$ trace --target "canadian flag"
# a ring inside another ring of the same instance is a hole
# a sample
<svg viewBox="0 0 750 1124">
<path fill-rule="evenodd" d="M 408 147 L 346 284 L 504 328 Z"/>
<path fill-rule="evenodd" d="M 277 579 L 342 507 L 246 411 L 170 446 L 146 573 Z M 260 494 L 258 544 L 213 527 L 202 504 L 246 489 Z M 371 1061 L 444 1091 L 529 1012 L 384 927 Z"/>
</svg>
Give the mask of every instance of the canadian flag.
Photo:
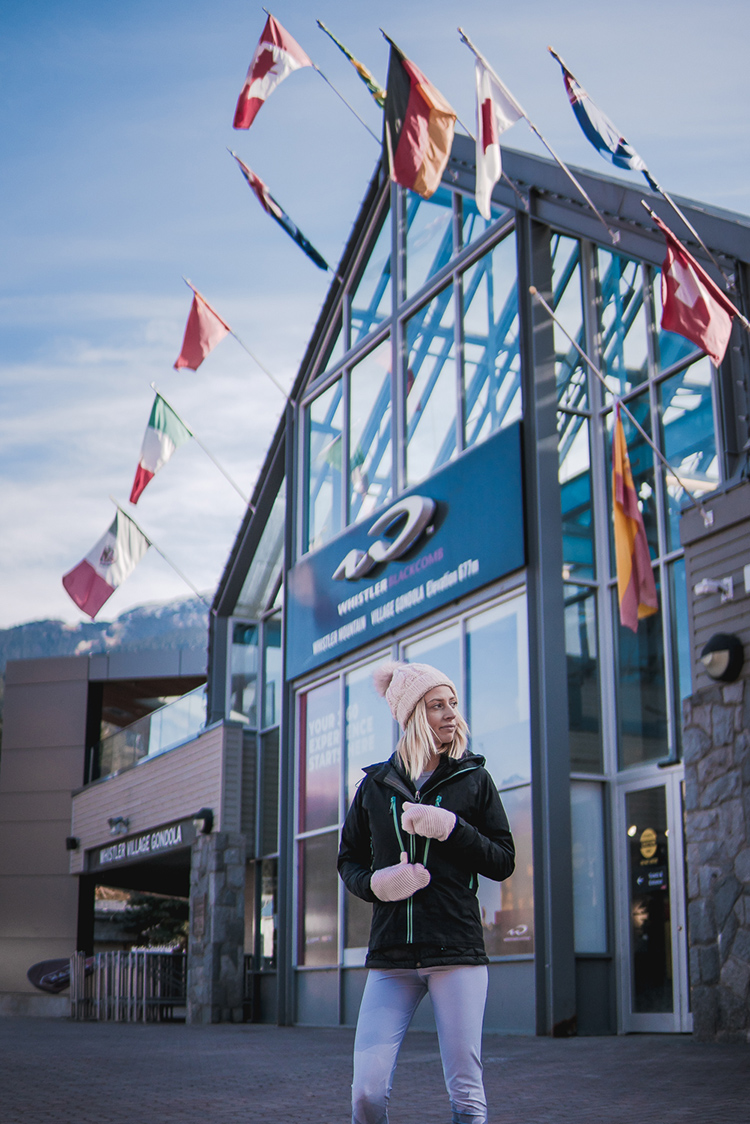
<svg viewBox="0 0 750 1124">
<path fill-rule="evenodd" d="M 264 102 L 283 80 L 296 69 L 313 65 L 312 61 L 289 33 L 270 14 L 249 67 L 243 88 L 238 98 L 233 125 L 234 129 L 248 129 Z"/>
<path fill-rule="evenodd" d="M 733 317 L 740 312 L 718 287 L 667 226 L 655 215 L 655 221 L 667 239 L 667 252 L 662 267 L 662 329 L 680 334 L 705 351 L 717 366 L 722 362 L 731 334 Z"/>
<path fill-rule="evenodd" d="M 499 137 L 525 114 L 508 90 L 484 64 L 481 60 L 477 57 L 475 71 L 477 99 L 476 110 L 476 201 L 479 212 L 488 221 L 491 216 L 491 193 L 502 172 L 501 154 Z"/>
</svg>

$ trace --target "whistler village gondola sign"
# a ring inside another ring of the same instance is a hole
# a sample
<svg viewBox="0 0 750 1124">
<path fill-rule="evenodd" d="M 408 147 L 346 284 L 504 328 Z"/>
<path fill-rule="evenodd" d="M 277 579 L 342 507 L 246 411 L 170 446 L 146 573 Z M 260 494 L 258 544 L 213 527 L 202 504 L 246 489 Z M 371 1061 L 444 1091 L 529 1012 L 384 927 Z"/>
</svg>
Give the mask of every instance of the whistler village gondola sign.
<svg viewBox="0 0 750 1124">
<path fill-rule="evenodd" d="M 520 430 L 520 422 L 497 433 L 404 494 L 371 522 L 358 524 L 297 563 L 289 572 L 286 595 L 287 676 L 293 679 L 525 565 Z"/>
<path fill-rule="evenodd" d="M 92 849 L 86 852 L 86 871 L 91 872 L 104 870 L 117 865 L 161 856 L 167 853 L 190 846 L 196 838 L 196 829 L 192 818 L 154 828 Z"/>
</svg>

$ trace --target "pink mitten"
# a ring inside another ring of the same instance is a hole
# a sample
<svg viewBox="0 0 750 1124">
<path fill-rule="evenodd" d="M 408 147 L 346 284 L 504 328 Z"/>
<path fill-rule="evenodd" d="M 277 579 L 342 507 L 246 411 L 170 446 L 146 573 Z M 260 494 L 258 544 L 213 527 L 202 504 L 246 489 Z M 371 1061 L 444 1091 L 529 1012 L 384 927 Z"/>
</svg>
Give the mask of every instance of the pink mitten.
<svg viewBox="0 0 750 1124">
<path fill-rule="evenodd" d="M 403 805 L 403 811 L 401 820 L 402 828 L 411 834 L 417 834 L 442 841 L 446 840 L 454 828 L 456 821 L 455 813 L 430 805 L 417 804 L 406 801 Z"/>
<path fill-rule="evenodd" d="M 430 881 L 431 875 L 421 863 L 413 864 L 409 863 L 406 852 L 402 852 L 399 864 L 380 869 L 374 872 L 371 877 L 371 888 L 374 894 L 382 901 L 396 901 L 410 897 L 417 891 L 425 887 Z"/>
</svg>

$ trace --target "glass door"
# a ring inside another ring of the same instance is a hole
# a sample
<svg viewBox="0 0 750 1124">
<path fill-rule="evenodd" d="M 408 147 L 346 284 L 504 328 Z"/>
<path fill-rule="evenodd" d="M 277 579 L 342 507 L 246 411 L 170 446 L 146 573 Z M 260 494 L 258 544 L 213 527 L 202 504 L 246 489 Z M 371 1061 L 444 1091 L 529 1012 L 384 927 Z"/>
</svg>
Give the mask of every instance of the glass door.
<svg viewBox="0 0 750 1124">
<path fill-rule="evenodd" d="M 654 777 L 620 786 L 616 822 L 620 893 L 620 993 L 621 1029 L 625 1032 L 689 1032 L 692 1028 L 692 1017 L 689 1011 L 689 995 L 685 914 L 685 890 L 681 767 L 676 767 L 655 781 Z"/>
</svg>

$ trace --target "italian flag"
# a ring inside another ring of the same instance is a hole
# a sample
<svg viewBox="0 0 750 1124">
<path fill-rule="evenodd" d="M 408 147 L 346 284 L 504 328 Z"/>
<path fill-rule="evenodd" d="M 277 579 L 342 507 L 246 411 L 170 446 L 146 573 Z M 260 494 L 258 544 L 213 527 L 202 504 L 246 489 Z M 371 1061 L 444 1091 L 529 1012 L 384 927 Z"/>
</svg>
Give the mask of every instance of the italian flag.
<svg viewBox="0 0 750 1124">
<path fill-rule="evenodd" d="M 150 542 L 131 519 L 118 509 L 115 519 L 105 534 L 82 561 L 62 578 L 62 584 L 76 605 L 93 619 L 117 587 L 130 575 L 149 547 Z"/>
<path fill-rule="evenodd" d="M 158 470 L 167 462 L 177 448 L 193 436 L 191 432 L 161 396 L 157 392 L 142 445 L 140 458 L 130 496 L 130 503 L 136 504 L 142 492 Z"/>
</svg>

